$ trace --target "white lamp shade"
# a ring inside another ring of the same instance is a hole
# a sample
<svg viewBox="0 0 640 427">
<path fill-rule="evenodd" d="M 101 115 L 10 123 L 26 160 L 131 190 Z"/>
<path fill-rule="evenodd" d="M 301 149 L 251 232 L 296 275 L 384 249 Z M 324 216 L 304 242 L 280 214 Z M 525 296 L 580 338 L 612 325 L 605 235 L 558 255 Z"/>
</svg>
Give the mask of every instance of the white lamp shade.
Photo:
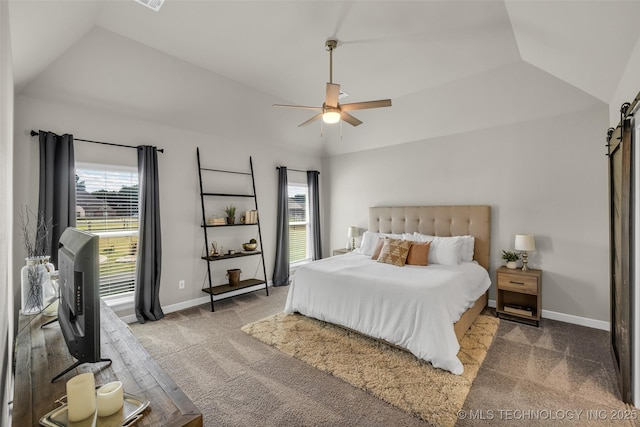
<svg viewBox="0 0 640 427">
<path fill-rule="evenodd" d="M 526 251 L 535 251 L 536 247 L 535 246 L 535 242 L 533 234 L 517 234 L 515 237 L 515 250 Z"/>
<path fill-rule="evenodd" d="M 355 226 L 349 226 L 348 229 L 348 237 L 350 238 L 354 238 L 359 236 L 359 227 Z"/>
<path fill-rule="evenodd" d="M 325 123 L 330 124 L 336 123 L 340 121 L 341 117 L 339 112 L 335 111 L 328 111 L 323 114 L 322 118 Z"/>
</svg>

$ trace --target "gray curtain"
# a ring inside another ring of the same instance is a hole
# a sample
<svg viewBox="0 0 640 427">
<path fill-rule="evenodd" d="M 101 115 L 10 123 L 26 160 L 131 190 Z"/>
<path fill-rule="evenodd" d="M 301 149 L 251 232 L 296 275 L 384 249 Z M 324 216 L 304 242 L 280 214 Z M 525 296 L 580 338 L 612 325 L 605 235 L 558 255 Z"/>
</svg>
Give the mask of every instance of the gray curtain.
<svg viewBox="0 0 640 427">
<path fill-rule="evenodd" d="M 307 171 L 307 178 L 309 201 L 309 209 L 311 233 L 311 256 L 314 261 L 322 258 L 321 235 L 320 207 L 319 198 L 319 171 Z"/>
<path fill-rule="evenodd" d="M 287 167 L 280 167 L 278 174 L 278 188 L 277 211 L 276 246 L 276 253 L 274 271 L 272 279 L 273 286 L 284 286 L 289 284 L 289 229 L 288 194 Z"/>
<path fill-rule="evenodd" d="M 135 313 L 138 321 L 143 324 L 147 320 L 159 320 L 164 316 L 159 299 L 162 255 L 159 198 L 158 166 L 157 159 L 157 148 L 152 146 L 137 146 L 138 156 L 139 194 L 139 231 L 136 278 L 134 298 Z"/>
<path fill-rule="evenodd" d="M 37 241 L 43 241 L 44 225 L 51 230 L 46 240 L 44 252 L 51 256 L 51 261 L 54 265 L 58 266 L 58 248 L 60 236 L 68 226 L 76 226 L 76 209 L 75 170 L 73 136 L 68 134 L 60 136 L 50 132 L 39 131 L 40 166 L 39 187 L 38 218 L 38 232 Z"/>
</svg>

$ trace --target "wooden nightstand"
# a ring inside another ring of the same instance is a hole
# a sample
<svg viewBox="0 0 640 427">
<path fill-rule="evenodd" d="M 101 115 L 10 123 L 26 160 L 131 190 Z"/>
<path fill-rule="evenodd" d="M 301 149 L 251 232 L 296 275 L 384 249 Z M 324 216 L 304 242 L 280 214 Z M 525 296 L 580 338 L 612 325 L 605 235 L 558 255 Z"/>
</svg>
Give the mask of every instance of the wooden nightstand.
<svg viewBox="0 0 640 427">
<path fill-rule="evenodd" d="M 496 313 L 498 317 L 521 321 L 525 323 L 534 323 L 538 326 L 542 309 L 541 302 L 541 283 L 542 271 L 534 269 L 523 271 L 520 269 L 509 269 L 505 267 L 500 267 L 497 271 L 497 290 Z"/>
<path fill-rule="evenodd" d="M 351 252 L 352 252 L 352 250 L 343 248 L 339 249 L 335 249 L 334 248 L 332 256 L 341 255 L 347 254 Z"/>
</svg>

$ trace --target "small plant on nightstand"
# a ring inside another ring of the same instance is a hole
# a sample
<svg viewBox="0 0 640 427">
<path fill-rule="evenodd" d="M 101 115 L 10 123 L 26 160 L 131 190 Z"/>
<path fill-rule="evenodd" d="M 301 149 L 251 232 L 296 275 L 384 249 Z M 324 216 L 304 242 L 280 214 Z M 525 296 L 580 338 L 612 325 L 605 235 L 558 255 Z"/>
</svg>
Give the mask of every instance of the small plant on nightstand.
<svg viewBox="0 0 640 427">
<path fill-rule="evenodd" d="M 506 267 L 509 268 L 513 269 L 517 268 L 517 262 L 520 258 L 520 255 L 516 252 L 507 251 L 503 250 L 502 253 L 502 259 L 506 261 Z"/>
</svg>

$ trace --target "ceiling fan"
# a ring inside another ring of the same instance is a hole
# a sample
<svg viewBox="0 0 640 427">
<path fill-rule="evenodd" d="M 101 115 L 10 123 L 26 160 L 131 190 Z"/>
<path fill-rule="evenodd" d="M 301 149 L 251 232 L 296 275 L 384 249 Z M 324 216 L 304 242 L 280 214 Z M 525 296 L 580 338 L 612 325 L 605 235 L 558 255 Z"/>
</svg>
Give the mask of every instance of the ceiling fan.
<svg viewBox="0 0 640 427">
<path fill-rule="evenodd" d="M 332 82 L 332 56 L 333 50 L 337 48 L 337 40 L 327 40 L 324 45 L 329 52 L 330 58 L 330 76 L 329 81 L 326 85 L 326 96 L 325 101 L 321 107 L 273 104 L 273 107 L 278 107 L 304 109 L 320 110 L 320 112 L 298 126 L 299 127 L 305 126 L 321 118 L 326 123 L 336 123 L 342 120 L 354 126 L 362 125 L 361 121 L 349 113 L 349 111 L 392 106 L 391 100 L 387 99 L 345 104 L 338 103 L 340 92 L 340 85 Z"/>
</svg>

